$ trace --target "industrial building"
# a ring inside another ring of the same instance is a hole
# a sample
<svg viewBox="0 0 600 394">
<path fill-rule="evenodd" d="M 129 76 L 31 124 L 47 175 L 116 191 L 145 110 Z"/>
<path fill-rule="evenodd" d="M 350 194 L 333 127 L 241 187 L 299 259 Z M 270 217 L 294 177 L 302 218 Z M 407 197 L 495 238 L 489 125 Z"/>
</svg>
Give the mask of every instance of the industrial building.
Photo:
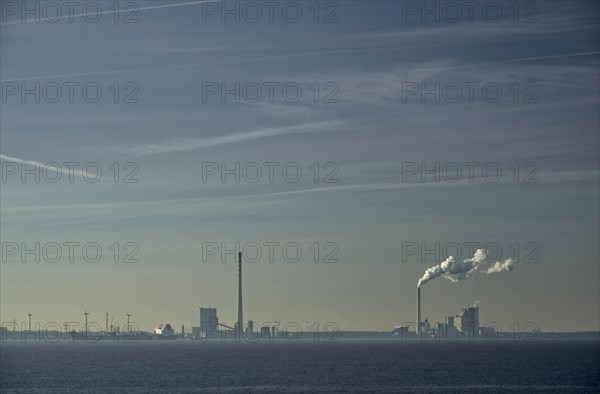
<svg viewBox="0 0 600 394">
<path fill-rule="evenodd" d="M 217 309 L 212 307 L 204 308 L 200 307 L 200 327 L 202 335 L 209 335 L 218 332 L 219 320 L 217 314 Z"/>
<path fill-rule="evenodd" d="M 234 328 L 220 322 L 217 313 L 217 309 L 213 307 L 200 307 L 200 327 L 192 327 L 193 335 L 193 339 L 205 339 L 212 335 L 219 334 L 221 338 L 233 333 L 238 338 L 242 338 L 246 336 L 253 339 L 261 338 L 265 339 L 274 338 L 276 331 L 274 327 L 255 325 L 254 320 L 248 320 L 245 328 L 243 322 L 243 303 L 242 280 L 242 253 L 238 253 L 238 299 L 237 320 L 234 324 Z M 261 334 L 255 338 L 254 332 Z"/>
<path fill-rule="evenodd" d="M 442 333 L 442 338 L 449 339 L 453 339 L 458 337 L 459 333 L 454 323 L 454 316 L 447 316 L 443 325 L 444 330 Z"/>
<path fill-rule="evenodd" d="M 460 315 L 460 331 L 469 338 L 474 338 L 479 336 L 479 307 L 477 302 L 473 305 L 464 307 Z"/>
<path fill-rule="evenodd" d="M 416 293 L 416 315 L 415 334 L 422 336 L 433 336 L 439 339 L 447 339 L 452 340 L 457 339 L 462 336 L 469 338 L 476 338 L 482 335 L 479 322 L 479 306 L 477 301 L 475 304 L 466 306 L 456 317 L 459 318 L 460 327 L 455 327 L 455 316 L 447 316 L 444 322 L 433 325 L 426 319 L 422 322 L 421 303 L 421 287 L 419 286 Z M 393 332 L 394 336 L 406 333 L 408 327 L 402 326 L 396 328 Z M 496 331 L 492 330 L 484 333 L 488 336 L 494 335 Z"/>
</svg>

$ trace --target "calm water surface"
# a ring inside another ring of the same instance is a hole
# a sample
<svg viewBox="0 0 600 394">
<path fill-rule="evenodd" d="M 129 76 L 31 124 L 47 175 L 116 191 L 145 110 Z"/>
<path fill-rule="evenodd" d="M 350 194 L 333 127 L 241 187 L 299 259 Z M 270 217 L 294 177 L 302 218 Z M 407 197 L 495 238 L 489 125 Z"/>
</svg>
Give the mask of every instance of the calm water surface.
<svg viewBox="0 0 600 394">
<path fill-rule="evenodd" d="M 386 341 L 343 342 L 332 344 L 315 343 L 273 344 L 200 343 L 187 341 L 143 342 L 129 344 L 105 342 L 97 343 L 4 343 L 0 345 L 0 393 L 8 393 L 214 393 L 232 393 L 371 392 L 375 393 L 414 392 L 500 393 L 511 392 L 531 393 L 599 392 L 600 388 L 600 344 L 595 342 L 501 343 L 406 343 Z"/>
</svg>

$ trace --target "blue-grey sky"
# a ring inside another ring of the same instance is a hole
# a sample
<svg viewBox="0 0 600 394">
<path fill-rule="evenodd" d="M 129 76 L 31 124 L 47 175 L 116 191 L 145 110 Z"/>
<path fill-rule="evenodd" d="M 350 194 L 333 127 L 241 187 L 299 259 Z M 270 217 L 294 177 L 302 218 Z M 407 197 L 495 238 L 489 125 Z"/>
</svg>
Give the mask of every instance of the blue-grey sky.
<svg viewBox="0 0 600 394">
<path fill-rule="evenodd" d="M 596 1 L 543 1 L 518 3 L 519 15 L 515 16 L 513 2 L 500 1 L 502 16 L 493 22 L 493 8 L 482 16 L 483 1 L 471 21 L 465 8 L 462 20 L 450 24 L 440 1 L 440 23 L 420 9 L 437 3 L 386 1 L 295 2 L 285 19 L 280 1 L 270 22 L 266 8 L 255 24 L 245 2 L 226 2 L 229 9 L 240 8 L 239 23 L 216 3 L 151 1 L 122 2 L 116 15 L 113 2 L 98 2 L 103 18 L 92 24 L 89 16 L 36 22 L 23 9 L 44 10 L 45 2 L 3 2 L 0 36 L 0 75 L 3 97 L 0 114 L 2 163 L 18 163 L 97 163 L 104 173 L 100 182 L 90 183 L 77 171 L 73 181 L 21 180 L 4 165 L 1 189 L 1 234 L 3 244 L 99 243 L 104 259 L 90 264 L 77 255 L 74 262 L 21 262 L 19 253 L 1 264 L 1 321 L 24 320 L 29 309 L 37 322 L 83 321 L 84 308 L 103 326 L 106 311 L 122 322 L 128 309 L 141 327 L 148 330 L 161 322 L 190 327 L 200 306 L 217 306 L 221 320 L 233 324 L 236 314 L 236 270 L 232 255 L 224 265 L 214 256 L 202 263 L 202 243 L 297 242 L 304 253 L 299 263 L 286 262 L 276 247 L 274 260 L 245 264 L 245 317 L 261 322 L 335 322 L 343 329 L 387 330 L 415 319 L 415 286 L 423 271 L 448 256 L 402 257 L 408 243 L 435 245 L 496 242 L 502 249 L 502 260 L 520 252 L 513 271 L 454 283 L 440 278 L 423 287 L 423 315 L 436 322 L 471 302 L 480 301 L 482 322 L 498 322 L 507 332 L 514 323 L 536 322 L 544 330 L 596 330 L 600 328 L 599 213 L 599 7 Z M 256 183 L 212 176 L 203 181 L 203 162 L 227 164 L 278 162 L 273 183 L 266 174 Z M 427 164 L 480 163 L 472 183 L 465 173 L 458 183 L 406 174 L 408 162 Z M 232 96 L 205 95 L 210 87 L 236 84 L 249 87 L 237 104 Z M 293 162 L 304 170 L 296 183 L 281 178 L 281 167 Z M 96 103 L 84 100 L 80 87 L 91 83 L 101 87 L 102 96 Z M 498 183 L 481 177 L 481 167 L 488 164 L 504 172 Z M 137 243 L 136 264 L 123 264 L 123 244 Z M 337 263 L 322 263 L 329 242 L 335 243 Z M 433 94 L 421 96 L 422 85 L 434 91 L 436 82 L 445 93 L 437 103 Z M 482 99 L 482 86 L 488 84 L 503 88 L 496 102 L 493 89 Z M 121 261 L 115 265 L 110 247 L 118 241 Z M 21 89 L 35 89 L 39 82 L 40 103 L 32 93 L 21 97 Z M 252 100 L 254 83 L 264 88 L 261 100 Z M 52 104 L 54 86 L 62 86 L 63 98 Z M 312 263 L 314 242 L 320 245 L 319 263 Z M 467 99 L 468 83 L 476 83 L 473 100 Z M 297 24 L 289 21 L 298 7 L 303 12 Z M 457 85 L 462 87 L 462 99 L 451 102 Z M 292 83 L 288 97 L 282 97 L 281 86 Z M 119 182 L 113 182 L 115 161 L 120 168 Z M 302 97 L 292 103 L 296 86 L 301 86 Z M 266 83 L 277 83 L 270 101 Z M 320 170 L 317 183 L 311 167 L 316 161 Z M 137 183 L 122 182 L 132 170 Z M 75 87 L 72 104 L 65 83 Z M 337 183 L 322 182 L 332 171 Z M 523 263 L 529 253 L 538 263 Z"/>
</svg>

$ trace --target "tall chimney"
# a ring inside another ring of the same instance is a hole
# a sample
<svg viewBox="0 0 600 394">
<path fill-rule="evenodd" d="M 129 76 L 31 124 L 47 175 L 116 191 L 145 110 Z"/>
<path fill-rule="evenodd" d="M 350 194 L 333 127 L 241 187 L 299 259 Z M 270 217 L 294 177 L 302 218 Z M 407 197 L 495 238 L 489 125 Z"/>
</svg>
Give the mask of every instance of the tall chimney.
<svg viewBox="0 0 600 394">
<path fill-rule="evenodd" d="M 240 251 L 238 254 L 239 273 L 238 296 L 238 313 L 237 328 L 241 338 L 243 332 L 243 310 L 242 287 L 242 254 Z"/>
<path fill-rule="evenodd" d="M 420 287 L 417 287 L 417 324 L 416 333 L 420 335 L 421 333 L 421 292 Z"/>
</svg>

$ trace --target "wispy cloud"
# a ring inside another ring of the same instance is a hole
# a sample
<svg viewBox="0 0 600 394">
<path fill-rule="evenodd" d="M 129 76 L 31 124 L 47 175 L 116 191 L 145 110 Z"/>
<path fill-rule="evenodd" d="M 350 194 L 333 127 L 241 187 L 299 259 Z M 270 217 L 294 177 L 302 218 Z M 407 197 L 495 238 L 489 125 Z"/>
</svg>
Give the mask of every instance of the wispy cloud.
<svg viewBox="0 0 600 394">
<path fill-rule="evenodd" d="M 152 10 L 157 9 L 177 7 L 185 6 L 194 5 L 211 2 L 218 2 L 223 0 L 203 0 L 201 1 L 196 1 L 181 3 L 172 4 L 168 4 L 138 8 L 137 11 Z M 33 23 L 41 21 L 34 18 L 29 19 L 0 23 L 0 27 L 10 25 L 14 25 L 28 23 Z M 83 16 L 83 14 L 69 14 L 54 18 L 51 19 L 52 22 L 59 20 L 71 18 L 79 18 Z M 123 9 L 119 9 L 112 11 L 117 14 L 125 12 L 129 13 L 133 10 L 130 8 Z M 42 22 L 48 19 L 41 19 Z"/>
<path fill-rule="evenodd" d="M 435 83 L 478 81 L 493 81 L 497 83 L 511 84 L 518 80 L 523 81 L 535 81 L 546 88 L 551 87 L 555 89 L 579 89 L 580 92 L 586 89 L 595 89 L 589 83 L 597 74 L 597 67 L 591 64 L 581 63 L 577 65 L 555 64 L 549 60 L 598 56 L 598 51 L 572 53 L 514 58 L 488 62 L 464 64 L 455 59 L 440 59 L 420 64 L 404 64 L 393 69 L 382 71 L 341 72 L 326 74 L 289 74 L 276 77 L 282 80 L 293 80 L 308 85 L 317 79 L 335 81 L 340 87 L 338 98 L 345 103 L 352 102 L 373 105 L 391 104 L 397 106 L 402 98 L 403 83 L 409 82 L 418 83 L 428 82 Z M 564 106 L 564 99 L 559 104 Z M 545 105 L 553 105 L 551 101 Z"/>
<path fill-rule="evenodd" d="M 295 198 L 306 198 L 306 195 L 337 194 L 347 195 L 357 193 L 388 192 L 392 193 L 404 190 L 423 190 L 469 188 L 481 187 L 482 183 L 463 180 L 457 183 L 439 182 L 412 182 L 408 183 L 399 181 L 343 184 L 320 187 L 311 187 L 292 190 L 264 192 L 258 193 L 244 192 L 233 195 L 229 193 L 219 196 L 209 197 L 175 198 L 116 202 L 40 205 L 0 206 L 4 222 L 11 223 L 11 229 L 25 221 L 24 227 L 30 228 L 32 224 L 28 220 L 42 221 L 41 227 L 50 226 L 67 225 L 105 221 L 120 221 L 126 219 L 156 217 L 171 217 L 195 215 L 213 215 L 219 213 L 240 211 L 252 207 L 269 206 L 273 204 L 285 204 Z M 555 183 L 589 181 L 598 181 L 599 173 L 596 169 L 591 171 L 563 171 L 542 173 L 538 177 L 545 183 Z"/>
<path fill-rule="evenodd" d="M 123 154 L 128 154 L 136 156 L 141 156 L 153 154 L 169 153 L 189 151 L 230 144 L 284 135 L 299 133 L 308 133 L 333 131 L 342 127 L 345 122 L 339 121 L 322 121 L 290 126 L 263 128 L 255 130 L 235 133 L 223 136 L 175 138 L 167 139 L 158 143 L 151 143 L 123 146 L 112 147 L 111 150 Z"/>
<path fill-rule="evenodd" d="M 48 171 L 68 176 L 75 176 L 88 179 L 96 179 L 98 175 L 81 170 L 64 168 L 60 166 L 56 163 L 43 163 L 38 161 L 28 160 L 12 157 L 6 155 L 0 154 L 0 160 L 17 163 L 22 165 L 31 166 L 40 171 Z"/>
<path fill-rule="evenodd" d="M 513 40 L 516 35 L 521 39 L 537 39 L 537 35 L 563 33 L 596 27 L 594 20 L 584 21 L 572 18 L 557 17 L 545 19 L 543 23 L 516 24 L 511 21 L 505 21 L 494 25 L 487 22 L 462 23 L 437 26 L 421 26 L 414 28 L 407 27 L 400 29 L 365 33 L 353 36 L 352 39 L 371 39 L 375 40 L 388 39 L 398 40 L 404 38 L 412 40 L 425 39 L 437 42 L 441 39 L 445 42 L 451 40 L 461 41 L 465 44 L 484 41 L 488 43 L 490 39 L 495 39 L 499 42 Z"/>
<path fill-rule="evenodd" d="M 41 75 L 29 77 L 15 78 L 0 80 L 1 83 L 23 81 L 50 79 L 57 79 L 73 77 L 95 76 L 102 75 L 107 75 L 129 73 L 133 73 L 149 71 L 167 71 L 190 68 L 198 68 L 198 65 L 181 65 L 177 66 L 152 67 L 148 68 L 129 68 L 114 70 L 96 71 L 77 73 L 58 74 L 50 75 Z"/>
</svg>

